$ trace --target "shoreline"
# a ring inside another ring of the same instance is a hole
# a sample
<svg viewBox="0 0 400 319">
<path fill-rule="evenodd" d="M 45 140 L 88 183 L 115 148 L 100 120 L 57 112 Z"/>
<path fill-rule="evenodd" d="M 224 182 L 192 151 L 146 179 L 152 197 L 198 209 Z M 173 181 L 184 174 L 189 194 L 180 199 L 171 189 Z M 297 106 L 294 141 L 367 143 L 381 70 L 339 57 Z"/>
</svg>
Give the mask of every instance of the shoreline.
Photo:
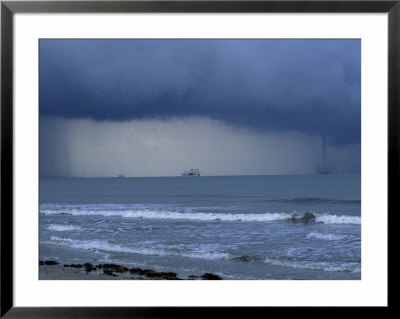
<svg viewBox="0 0 400 319">
<path fill-rule="evenodd" d="M 39 260 L 39 280 L 220 280 L 224 279 L 215 274 L 210 273 L 206 273 L 199 275 L 190 275 L 185 278 L 179 278 L 175 272 L 158 272 L 151 269 L 136 268 L 129 268 L 115 264 L 102 264 L 94 265 L 90 263 L 78 264 L 61 264 L 53 260 Z"/>
</svg>

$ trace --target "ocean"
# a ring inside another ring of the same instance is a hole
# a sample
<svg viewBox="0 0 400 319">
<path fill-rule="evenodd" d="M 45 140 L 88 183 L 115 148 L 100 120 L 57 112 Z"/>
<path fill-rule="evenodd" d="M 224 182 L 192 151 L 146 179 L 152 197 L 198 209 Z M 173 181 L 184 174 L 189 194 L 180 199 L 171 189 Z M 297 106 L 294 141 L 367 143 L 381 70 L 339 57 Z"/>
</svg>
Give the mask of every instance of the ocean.
<svg viewBox="0 0 400 319">
<path fill-rule="evenodd" d="M 40 178 L 39 221 L 39 259 L 44 260 L 55 260 L 62 264 L 93 263 L 111 263 L 125 266 L 175 272 L 182 278 L 205 273 L 214 273 L 227 280 L 361 280 L 361 179 L 360 175 L 276 175 L 270 176 L 233 176 L 101 178 Z"/>
</svg>

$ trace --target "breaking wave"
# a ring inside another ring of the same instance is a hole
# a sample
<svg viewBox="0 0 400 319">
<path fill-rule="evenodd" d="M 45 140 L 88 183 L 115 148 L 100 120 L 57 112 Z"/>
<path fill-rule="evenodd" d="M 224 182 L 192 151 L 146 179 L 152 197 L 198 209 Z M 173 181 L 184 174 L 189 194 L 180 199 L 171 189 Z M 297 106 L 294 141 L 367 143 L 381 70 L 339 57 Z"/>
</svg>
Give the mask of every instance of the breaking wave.
<svg viewBox="0 0 400 319">
<path fill-rule="evenodd" d="M 198 251 L 188 252 L 181 252 L 174 249 L 168 249 L 144 247 L 135 247 L 124 245 L 109 243 L 108 241 L 100 240 L 76 240 L 68 238 L 64 238 L 55 236 L 51 236 L 49 241 L 44 241 L 43 243 L 63 246 L 73 248 L 83 249 L 95 251 L 110 252 L 117 252 L 155 256 L 179 256 L 192 258 L 213 260 L 218 259 L 229 259 L 229 254 L 227 253 Z"/>
<path fill-rule="evenodd" d="M 192 209 L 193 208 L 182 208 L 153 205 L 114 205 L 110 204 L 106 205 L 101 204 L 85 205 L 60 205 L 54 204 L 52 205 L 42 205 L 40 209 L 40 213 L 48 215 L 57 215 L 92 216 L 97 215 L 109 217 L 139 218 L 148 219 L 186 220 L 197 221 L 250 222 L 267 222 L 290 221 L 300 221 L 306 213 L 292 213 L 288 212 L 274 213 L 265 213 L 257 214 L 251 213 L 245 214 L 241 213 L 209 212 L 210 208 L 209 207 Z M 314 213 L 307 213 L 309 218 L 310 214 L 315 217 L 315 223 L 334 224 L 361 224 L 361 217 L 344 215 L 337 215 Z M 209 211 L 207 212 L 198 212 L 203 209 Z M 212 208 L 218 211 L 223 210 L 218 208 Z"/>
<path fill-rule="evenodd" d="M 327 224 L 361 224 L 361 217 L 357 216 L 339 215 L 322 214 L 318 215 L 316 213 L 316 222 Z"/>
<path fill-rule="evenodd" d="M 49 240 L 42 243 L 64 246 L 72 248 L 85 249 L 103 253 L 106 252 L 117 252 L 155 256 L 166 256 L 185 257 L 198 259 L 215 260 L 229 260 L 239 262 L 262 262 L 276 266 L 315 270 L 319 270 L 337 272 L 351 272 L 355 273 L 360 272 L 360 264 L 355 262 L 351 263 L 341 262 L 337 262 L 331 263 L 325 262 L 289 261 L 281 259 L 262 256 L 256 256 L 232 254 L 224 252 L 192 251 L 181 251 L 171 248 L 164 248 L 135 247 L 124 245 L 114 244 L 101 240 L 76 240 L 54 236 L 51 236 Z"/>
</svg>

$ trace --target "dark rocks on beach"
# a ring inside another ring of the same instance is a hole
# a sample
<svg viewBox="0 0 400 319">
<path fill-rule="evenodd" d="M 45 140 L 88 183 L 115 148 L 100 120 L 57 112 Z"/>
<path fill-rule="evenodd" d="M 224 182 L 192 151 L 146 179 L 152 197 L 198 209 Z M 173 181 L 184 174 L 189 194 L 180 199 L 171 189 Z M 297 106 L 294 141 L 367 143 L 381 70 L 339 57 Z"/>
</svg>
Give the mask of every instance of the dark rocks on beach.
<svg viewBox="0 0 400 319">
<path fill-rule="evenodd" d="M 115 273 L 124 273 L 128 272 L 133 275 L 137 275 L 135 277 L 131 277 L 131 279 L 138 279 L 171 280 L 183 280 L 177 277 L 177 273 L 173 272 L 161 272 L 155 271 L 151 269 L 133 268 L 129 269 L 123 266 L 115 264 L 100 264 L 96 266 L 90 263 L 85 263 L 83 264 L 64 264 L 63 267 L 77 268 L 81 269 L 82 268 L 88 273 L 94 271 L 98 269 L 102 269 L 102 275 L 105 275 L 115 277 L 119 276 Z M 193 275 L 188 276 L 187 280 L 196 280 L 200 279 L 207 280 L 219 280 L 224 279 L 219 276 L 211 273 L 205 273 L 201 276 Z M 39 260 L 39 265 L 55 265 L 60 264 L 56 261 L 52 260 Z"/>
<path fill-rule="evenodd" d="M 96 268 L 90 263 L 85 263 L 84 266 L 84 268 L 87 273 L 93 271 L 97 269 L 98 268 Z"/>
<path fill-rule="evenodd" d="M 157 273 L 157 271 L 153 276 L 161 279 L 172 280 L 179 280 L 179 278 L 177 278 L 177 274 L 172 272 L 161 272 Z"/>
<path fill-rule="evenodd" d="M 153 270 L 137 268 L 133 268 L 129 269 L 129 271 L 132 275 L 133 274 L 143 275 L 152 274 L 154 271 Z"/>
<path fill-rule="evenodd" d="M 153 278 L 157 279 L 174 280 L 180 280 L 180 278 L 178 278 L 176 273 L 170 272 L 160 272 L 158 273 L 156 272 L 153 277 Z"/>
<path fill-rule="evenodd" d="M 103 271 L 106 270 L 110 270 L 115 272 L 122 273 L 127 272 L 129 269 L 125 267 L 119 265 L 113 264 L 100 264 L 96 266 L 96 268 L 103 269 Z"/>
<path fill-rule="evenodd" d="M 205 273 L 200 277 L 204 280 L 221 280 L 223 279 L 219 276 L 211 273 Z"/>
<path fill-rule="evenodd" d="M 177 274 L 173 272 L 157 272 L 153 270 L 149 269 L 133 268 L 132 268 L 128 271 L 132 274 L 142 275 L 149 277 L 153 279 L 157 279 L 174 280 L 179 280 L 181 279 L 177 278 Z"/>
</svg>

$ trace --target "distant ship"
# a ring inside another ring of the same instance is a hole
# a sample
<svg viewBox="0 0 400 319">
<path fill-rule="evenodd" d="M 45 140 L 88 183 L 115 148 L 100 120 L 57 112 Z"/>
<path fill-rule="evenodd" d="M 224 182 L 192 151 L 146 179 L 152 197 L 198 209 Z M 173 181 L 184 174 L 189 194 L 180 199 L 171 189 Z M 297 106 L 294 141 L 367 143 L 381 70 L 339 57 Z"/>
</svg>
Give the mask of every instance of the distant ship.
<svg viewBox="0 0 400 319">
<path fill-rule="evenodd" d="M 200 172 L 199 169 L 189 169 L 191 170 L 186 170 L 182 173 L 180 174 L 183 176 L 200 176 Z"/>
<path fill-rule="evenodd" d="M 126 176 L 124 174 L 120 174 L 119 176 L 118 174 L 118 178 L 124 178 Z"/>
</svg>

